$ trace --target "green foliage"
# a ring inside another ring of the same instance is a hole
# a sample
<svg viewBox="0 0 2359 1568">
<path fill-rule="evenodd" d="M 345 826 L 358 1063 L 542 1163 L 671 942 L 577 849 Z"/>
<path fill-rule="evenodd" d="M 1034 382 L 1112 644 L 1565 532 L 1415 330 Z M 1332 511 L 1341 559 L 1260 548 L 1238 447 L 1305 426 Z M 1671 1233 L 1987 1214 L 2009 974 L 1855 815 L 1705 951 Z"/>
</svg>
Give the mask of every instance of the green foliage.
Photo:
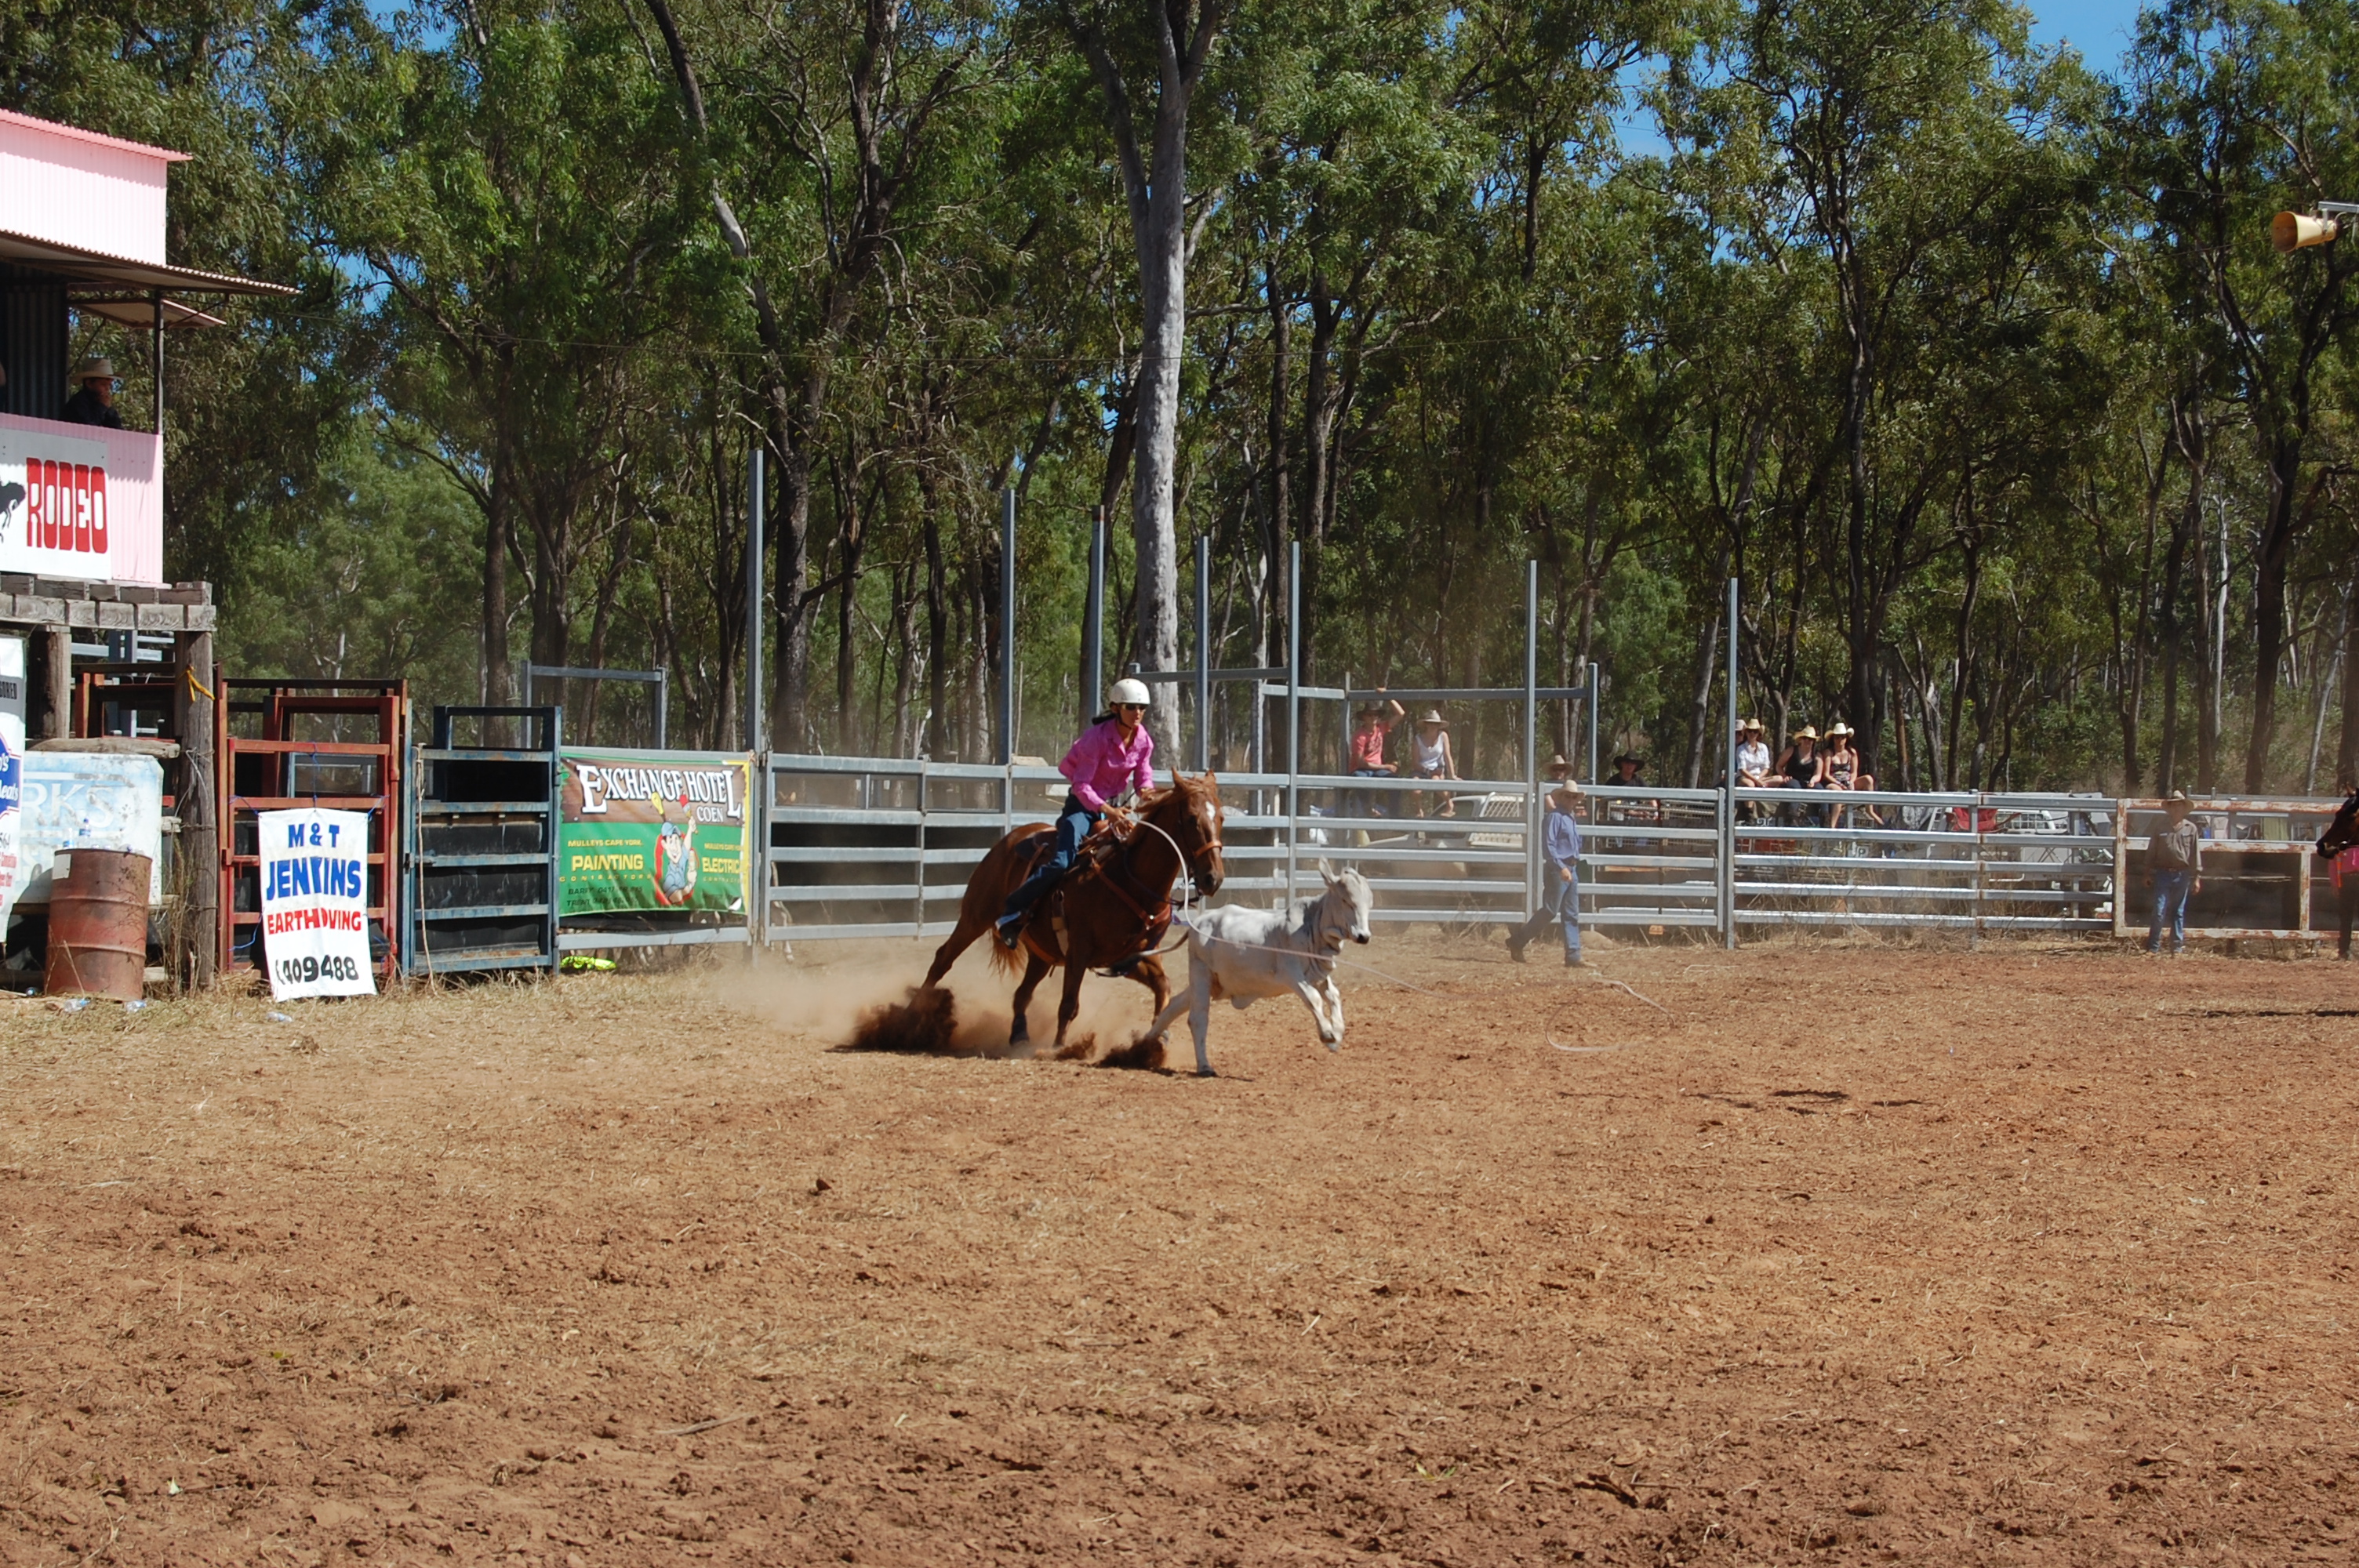
<svg viewBox="0 0 2359 1568">
<path fill-rule="evenodd" d="M 475 586 L 470 568 L 482 549 L 482 520 L 464 492 L 439 466 L 386 442 L 357 438 L 327 465 L 318 505 L 284 537 L 255 542 L 244 560 L 237 591 L 225 606 L 218 654 L 238 675 L 360 679 L 397 671 L 410 681 L 413 699 L 422 705 L 479 701 L 474 639 Z"/>
<path fill-rule="evenodd" d="M 1744 579 L 1742 705 L 1786 726 L 1848 719 L 1886 781 L 1923 785 L 2295 786 L 2359 763 L 2359 702 L 2343 702 L 2354 513 L 2352 243 L 2279 259 L 2263 237 L 2273 209 L 2359 196 L 2359 29 L 2347 5 L 2171 0 L 2150 8 L 2117 77 L 2034 48 L 2003 0 L 1542 0 L 1537 4 L 1242 0 L 1229 8 L 1190 122 L 1189 324 L 1176 482 L 1184 594 L 1194 536 L 1211 540 L 1216 664 L 1275 664 L 1285 647 L 1286 549 L 1299 541 L 1311 675 L 1395 686 L 1521 683 L 1526 561 L 1539 561 L 1542 678 L 1609 675 L 1605 733 L 1644 740 L 1660 779 L 1715 766 L 1724 578 Z M 755 446 L 771 456 L 771 670 L 809 688 L 802 746 L 976 757 L 991 753 L 1000 485 L 1020 486 L 1019 751 L 1053 753 L 1093 699 L 1077 674 L 1088 512 L 1122 503 L 1141 302 L 1129 211 L 1099 94 L 1063 5 L 928 0 L 754 6 L 742 0 L 438 0 L 395 16 L 353 4 L 134 0 L 0 8 L 0 101 L 199 154 L 175 176 L 175 258 L 299 281 L 305 294 L 175 350 L 169 561 L 219 581 L 240 669 L 392 674 L 469 697 L 510 658 L 669 667 L 684 740 L 734 743 L 745 610 L 743 494 Z M 1499 708 L 1457 716 L 1462 765 L 1518 766 L 1522 740 Z M 1108 49 L 1142 82 L 1152 44 L 1135 7 L 1103 7 Z M 1128 646 L 1133 548 L 1115 528 L 1108 665 Z M 1663 152 L 1630 157 L 1614 128 L 1635 107 L 1661 126 Z M 1219 749 L 1243 761 L 1248 708 L 1225 700 Z M 134 370 L 125 402 L 142 407 L 140 345 L 89 329 Z"/>
</svg>

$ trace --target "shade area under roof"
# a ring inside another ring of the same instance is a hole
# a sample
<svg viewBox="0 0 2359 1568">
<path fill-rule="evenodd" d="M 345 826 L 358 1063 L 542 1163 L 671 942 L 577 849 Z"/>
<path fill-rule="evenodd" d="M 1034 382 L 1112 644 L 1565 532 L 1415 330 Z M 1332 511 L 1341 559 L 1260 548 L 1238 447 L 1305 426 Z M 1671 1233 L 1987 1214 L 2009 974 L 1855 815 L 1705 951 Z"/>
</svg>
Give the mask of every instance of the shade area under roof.
<svg viewBox="0 0 2359 1568">
<path fill-rule="evenodd" d="M 153 325 L 156 296 L 162 294 L 166 326 L 169 329 L 223 325 L 221 319 L 171 299 L 177 294 L 289 297 L 299 291 L 288 286 L 104 254 L 18 233 L 0 230 L 0 261 L 34 269 L 65 281 L 69 303 L 132 327 Z"/>
</svg>

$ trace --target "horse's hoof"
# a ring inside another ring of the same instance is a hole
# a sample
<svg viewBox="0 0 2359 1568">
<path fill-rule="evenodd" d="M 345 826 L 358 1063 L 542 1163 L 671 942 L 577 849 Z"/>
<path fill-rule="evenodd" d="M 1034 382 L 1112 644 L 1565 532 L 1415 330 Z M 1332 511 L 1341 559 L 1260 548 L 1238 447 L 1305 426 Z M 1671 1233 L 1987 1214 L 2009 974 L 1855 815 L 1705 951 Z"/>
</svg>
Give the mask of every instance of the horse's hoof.
<svg viewBox="0 0 2359 1568">
<path fill-rule="evenodd" d="M 1340 1053 L 1341 1043 L 1340 1038 L 1322 1042 L 1331 1053 Z"/>
<path fill-rule="evenodd" d="M 1212 1078 L 1218 1076 L 1216 1072 L 1208 1065 L 1198 1067 L 1195 1076 L 1201 1078 Z"/>
</svg>

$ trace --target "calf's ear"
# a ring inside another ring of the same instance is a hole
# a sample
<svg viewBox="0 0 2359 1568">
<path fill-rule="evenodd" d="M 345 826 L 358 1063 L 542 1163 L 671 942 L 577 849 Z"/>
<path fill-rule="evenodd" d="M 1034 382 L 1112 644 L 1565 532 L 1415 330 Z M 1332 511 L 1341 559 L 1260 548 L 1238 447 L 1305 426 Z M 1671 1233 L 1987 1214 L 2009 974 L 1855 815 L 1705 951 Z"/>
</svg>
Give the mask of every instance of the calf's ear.
<svg viewBox="0 0 2359 1568">
<path fill-rule="evenodd" d="M 1334 885 L 1336 879 L 1330 863 L 1324 857 L 1316 863 L 1316 868 L 1327 885 L 1331 886 Z"/>
</svg>

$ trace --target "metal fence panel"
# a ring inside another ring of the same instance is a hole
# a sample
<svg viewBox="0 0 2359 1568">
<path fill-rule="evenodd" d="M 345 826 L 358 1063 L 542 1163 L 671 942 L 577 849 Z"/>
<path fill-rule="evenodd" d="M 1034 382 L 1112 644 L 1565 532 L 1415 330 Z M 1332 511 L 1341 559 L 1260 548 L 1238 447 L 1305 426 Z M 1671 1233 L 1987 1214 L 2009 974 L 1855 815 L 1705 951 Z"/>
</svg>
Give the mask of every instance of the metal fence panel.
<svg viewBox="0 0 2359 1568">
<path fill-rule="evenodd" d="M 1849 792 L 1641 785 L 1587 785 L 1582 808 L 1582 924 L 1598 927 L 1716 930 L 1727 940 L 1777 927 L 2136 934 L 2122 890 L 2146 844 L 2133 816 L 2158 805 L 2068 792 Z M 762 858 L 766 939 L 946 935 L 973 867 L 1011 826 L 1051 820 L 1067 782 L 1046 764 L 988 765 L 776 754 L 767 759 Z M 1320 866 L 1358 868 L 1377 895 L 1376 919 L 1469 930 L 1522 921 L 1535 906 L 1539 883 L 1538 796 L 1525 782 L 1266 773 L 1223 774 L 1225 881 L 1219 900 L 1277 907 L 1317 892 Z M 2198 804 L 2219 822 L 2220 848 L 2242 856 L 2298 856 L 2339 801 L 2224 799 Z M 2311 881 L 2283 868 L 2294 925 L 2204 928 L 2207 936 L 2310 935 Z"/>
</svg>

